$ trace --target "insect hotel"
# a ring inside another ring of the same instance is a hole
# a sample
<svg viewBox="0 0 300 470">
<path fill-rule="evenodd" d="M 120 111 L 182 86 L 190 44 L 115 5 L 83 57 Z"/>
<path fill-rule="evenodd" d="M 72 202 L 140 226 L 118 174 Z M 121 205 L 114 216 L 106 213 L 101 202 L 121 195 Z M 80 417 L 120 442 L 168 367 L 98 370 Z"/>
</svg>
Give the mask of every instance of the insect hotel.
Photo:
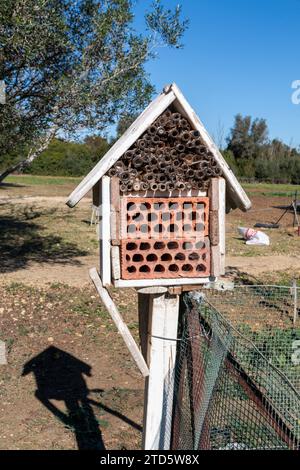
<svg viewBox="0 0 300 470">
<path fill-rule="evenodd" d="M 95 267 L 89 272 L 102 300 L 115 322 L 142 374 L 146 377 L 144 429 L 144 449 L 169 449 L 169 437 L 163 434 L 166 407 L 172 409 L 172 374 L 175 364 L 180 293 L 215 281 L 225 273 L 225 214 L 236 207 L 246 212 L 251 206 L 250 201 L 231 170 L 199 119 L 176 85 L 164 87 L 163 92 L 149 105 L 72 193 L 67 203 L 72 208 L 92 189 L 93 204 L 100 216 L 99 232 L 100 252 L 99 274 Z M 139 321 L 141 350 L 135 342 L 107 290 L 109 286 L 122 288 L 129 287 L 138 289 L 139 309 Z"/>
</svg>

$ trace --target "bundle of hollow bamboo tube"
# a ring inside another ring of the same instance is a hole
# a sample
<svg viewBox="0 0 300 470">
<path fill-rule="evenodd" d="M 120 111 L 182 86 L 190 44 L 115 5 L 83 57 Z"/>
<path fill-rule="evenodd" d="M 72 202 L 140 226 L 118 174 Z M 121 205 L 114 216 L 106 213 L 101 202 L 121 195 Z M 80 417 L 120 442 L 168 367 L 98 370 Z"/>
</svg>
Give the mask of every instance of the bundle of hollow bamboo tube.
<svg viewBox="0 0 300 470">
<path fill-rule="evenodd" d="M 211 153 L 203 143 L 199 132 L 192 129 L 189 123 L 180 113 L 167 110 L 160 116 L 109 171 L 110 176 L 118 176 L 120 180 L 120 188 L 122 192 L 143 191 L 149 190 L 154 191 L 170 191 L 176 189 L 182 190 L 191 189 L 207 189 L 211 177 L 221 175 L 222 171 Z"/>
</svg>

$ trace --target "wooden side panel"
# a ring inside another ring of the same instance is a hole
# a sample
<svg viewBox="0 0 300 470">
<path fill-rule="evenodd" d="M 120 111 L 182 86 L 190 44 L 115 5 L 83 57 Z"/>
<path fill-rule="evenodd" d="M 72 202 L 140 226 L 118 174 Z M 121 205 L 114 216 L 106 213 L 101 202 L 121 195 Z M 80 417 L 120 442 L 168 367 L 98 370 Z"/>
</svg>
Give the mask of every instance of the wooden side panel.
<svg viewBox="0 0 300 470">
<path fill-rule="evenodd" d="M 217 277 L 225 274 L 225 204 L 226 206 L 225 182 L 224 178 L 221 177 L 217 178 L 212 178 L 209 190 L 210 204 L 210 215 L 209 232 L 211 247 L 211 276 Z"/>
<path fill-rule="evenodd" d="M 99 231 L 100 243 L 100 269 L 101 279 L 104 286 L 108 286 L 111 285 L 111 246 L 110 242 L 111 238 L 110 229 L 110 177 L 104 176 L 101 180 L 100 186 L 101 190 L 101 211 Z"/>
<path fill-rule="evenodd" d="M 100 181 L 99 181 L 93 186 L 92 191 L 92 200 L 93 206 L 98 207 L 100 206 L 101 201 L 101 197 L 100 193 L 101 189 Z"/>
</svg>

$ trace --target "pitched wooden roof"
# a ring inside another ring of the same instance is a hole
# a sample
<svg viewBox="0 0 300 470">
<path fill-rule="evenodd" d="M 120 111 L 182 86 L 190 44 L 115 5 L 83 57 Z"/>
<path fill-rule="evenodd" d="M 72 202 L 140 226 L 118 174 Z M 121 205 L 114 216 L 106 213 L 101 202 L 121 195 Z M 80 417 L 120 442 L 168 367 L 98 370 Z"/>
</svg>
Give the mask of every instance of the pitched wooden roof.
<svg viewBox="0 0 300 470">
<path fill-rule="evenodd" d="M 244 211 L 251 209 L 251 202 L 232 171 L 200 120 L 175 83 L 165 88 L 162 93 L 153 100 L 128 129 L 109 150 L 99 162 L 81 182 L 75 189 L 68 198 L 67 203 L 70 207 L 74 207 L 110 169 L 115 163 L 134 143 L 161 114 L 172 104 L 190 123 L 192 127 L 200 132 L 200 135 L 204 143 L 211 152 L 223 171 L 223 176 L 226 180 L 226 190 L 227 206 L 230 208 L 239 208 Z"/>
</svg>

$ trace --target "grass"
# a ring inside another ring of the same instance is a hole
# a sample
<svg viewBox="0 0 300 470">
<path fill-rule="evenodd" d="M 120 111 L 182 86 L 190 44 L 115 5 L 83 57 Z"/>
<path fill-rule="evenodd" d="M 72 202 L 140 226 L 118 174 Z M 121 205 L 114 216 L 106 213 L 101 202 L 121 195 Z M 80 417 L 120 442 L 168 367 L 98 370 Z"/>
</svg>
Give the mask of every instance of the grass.
<svg viewBox="0 0 300 470">
<path fill-rule="evenodd" d="M 82 178 L 80 177 L 72 177 L 50 176 L 28 175 L 14 175 L 6 178 L 5 182 L 13 184 L 36 185 L 64 185 L 70 183 L 79 184 Z"/>
<path fill-rule="evenodd" d="M 290 197 L 294 196 L 296 191 L 300 194 L 300 185 L 282 184 L 260 183 L 244 183 L 243 186 L 246 191 L 250 191 L 252 196 L 254 195 L 272 197 Z"/>
</svg>

